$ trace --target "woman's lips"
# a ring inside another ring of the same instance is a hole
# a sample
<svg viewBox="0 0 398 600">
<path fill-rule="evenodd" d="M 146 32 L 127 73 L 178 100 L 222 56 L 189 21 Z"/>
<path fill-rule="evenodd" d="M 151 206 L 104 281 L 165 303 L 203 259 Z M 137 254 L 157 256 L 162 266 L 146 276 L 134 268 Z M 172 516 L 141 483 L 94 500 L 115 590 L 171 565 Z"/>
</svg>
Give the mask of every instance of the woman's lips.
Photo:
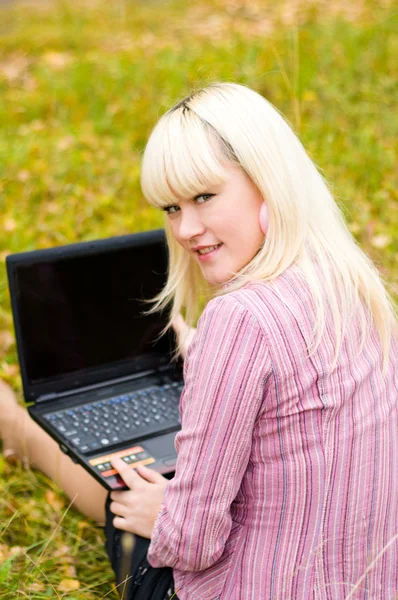
<svg viewBox="0 0 398 600">
<path fill-rule="evenodd" d="M 201 254 L 197 251 L 196 251 L 198 258 L 199 262 L 205 262 L 211 260 L 218 252 L 221 248 L 223 244 L 219 244 L 218 246 L 209 252 L 205 253 L 206 254 Z M 212 246 L 207 246 L 210 247 Z"/>
</svg>

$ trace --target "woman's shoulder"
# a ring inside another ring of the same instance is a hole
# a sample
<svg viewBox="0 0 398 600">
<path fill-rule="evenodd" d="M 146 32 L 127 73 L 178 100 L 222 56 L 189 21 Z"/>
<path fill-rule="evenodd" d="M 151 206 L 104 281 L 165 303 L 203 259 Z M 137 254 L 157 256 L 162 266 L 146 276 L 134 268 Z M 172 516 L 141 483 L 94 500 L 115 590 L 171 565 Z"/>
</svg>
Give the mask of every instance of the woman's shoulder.
<svg viewBox="0 0 398 600">
<path fill-rule="evenodd" d="M 277 318 L 287 310 L 291 311 L 294 307 L 295 312 L 301 308 L 301 310 L 307 311 L 311 298 L 308 286 L 300 270 L 293 266 L 288 269 L 278 276 L 271 280 L 257 280 L 251 281 L 239 289 L 229 292 L 219 298 L 225 298 L 224 305 L 226 309 L 229 306 L 241 306 L 240 310 L 246 310 L 250 313 L 261 322 L 266 314 L 268 322 L 270 318 Z"/>
<path fill-rule="evenodd" d="M 211 299 L 204 309 L 199 319 L 196 332 L 187 354 L 187 358 L 191 362 L 191 357 L 210 352 L 214 356 L 221 347 L 229 347 L 230 349 L 238 343 L 245 347 L 248 339 L 260 344 L 265 343 L 264 332 L 259 318 L 246 301 L 240 290 L 236 290 Z"/>
<path fill-rule="evenodd" d="M 199 321 L 198 326 L 204 323 L 215 323 L 215 318 L 219 321 L 228 321 L 231 327 L 240 327 L 244 324 L 257 327 L 263 330 L 274 326 L 279 329 L 282 323 L 292 318 L 292 314 L 299 318 L 299 313 L 308 310 L 310 299 L 304 282 L 296 269 L 290 268 L 272 281 L 262 280 L 251 281 L 242 287 L 231 291 L 227 291 L 209 301 L 205 308 Z"/>
<path fill-rule="evenodd" d="M 216 320 L 221 321 L 242 319 L 255 323 L 256 320 L 255 315 L 245 301 L 244 294 L 243 296 L 240 289 L 232 292 L 225 293 L 210 300 L 207 304 L 198 322 L 198 328 L 204 321 L 208 322 Z"/>
</svg>

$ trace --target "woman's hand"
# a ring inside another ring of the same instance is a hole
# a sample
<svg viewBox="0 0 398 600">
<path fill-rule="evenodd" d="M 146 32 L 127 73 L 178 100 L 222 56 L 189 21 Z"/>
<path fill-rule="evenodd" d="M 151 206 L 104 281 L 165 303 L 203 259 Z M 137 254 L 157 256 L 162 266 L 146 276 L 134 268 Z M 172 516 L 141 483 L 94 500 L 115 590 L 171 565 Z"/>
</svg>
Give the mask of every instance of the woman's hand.
<svg viewBox="0 0 398 600">
<path fill-rule="evenodd" d="M 110 510 L 115 516 L 113 523 L 116 528 L 136 534 L 151 540 L 154 524 L 161 505 L 165 488 L 169 480 L 164 477 L 159 473 L 145 466 L 141 466 L 136 469 L 131 468 L 121 459 L 115 457 L 111 462 L 129 488 L 128 491 L 111 492 L 111 499 Z"/>
<path fill-rule="evenodd" d="M 196 328 L 188 326 L 181 314 L 179 314 L 172 320 L 172 326 L 175 332 L 177 337 L 178 343 L 180 345 L 182 358 L 185 359 L 189 346 L 196 332 Z"/>
</svg>

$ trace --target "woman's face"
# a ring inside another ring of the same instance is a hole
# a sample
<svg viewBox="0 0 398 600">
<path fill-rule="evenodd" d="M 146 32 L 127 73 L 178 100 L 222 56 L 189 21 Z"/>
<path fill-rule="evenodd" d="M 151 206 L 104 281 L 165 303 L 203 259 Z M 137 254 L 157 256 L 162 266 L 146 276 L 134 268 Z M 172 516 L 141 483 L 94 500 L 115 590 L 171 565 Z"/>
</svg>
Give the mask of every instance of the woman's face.
<svg viewBox="0 0 398 600">
<path fill-rule="evenodd" d="M 259 250 L 264 240 L 264 235 L 259 226 L 259 212 L 263 200 L 257 188 L 241 168 L 229 165 L 227 169 L 228 179 L 223 183 L 204 190 L 200 195 L 190 199 L 181 199 L 177 205 L 166 207 L 170 226 L 176 240 L 198 263 L 205 279 L 212 285 L 221 285 L 229 281 L 234 274 L 249 263 Z"/>
</svg>

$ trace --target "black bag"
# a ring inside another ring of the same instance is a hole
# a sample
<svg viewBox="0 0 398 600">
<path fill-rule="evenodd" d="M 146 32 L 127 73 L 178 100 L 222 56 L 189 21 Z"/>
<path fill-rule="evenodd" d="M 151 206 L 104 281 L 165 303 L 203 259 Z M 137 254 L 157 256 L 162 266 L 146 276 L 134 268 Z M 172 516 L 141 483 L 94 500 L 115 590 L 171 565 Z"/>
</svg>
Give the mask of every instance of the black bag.
<svg viewBox="0 0 398 600">
<path fill-rule="evenodd" d="M 151 541 L 143 537 L 123 532 L 115 528 L 112 522 L 114 515 L 109 511 L 110 497 L 108 496 L 106 507 L 106 524 L 105 528 L 106 540 L 105 546 L 116 575 L 119 594 L 123 600 L 170 600 L 179 600 L 174 591 L 173 571 L 170 567 L 155 568 L 150 565 L 147 559 L 147 552 Z"/>
<path fill-rule="evenodd" d="M 150 565 L 147 559 L 147 552 L 150 541 L 139 536 L 133 536 L 135 544 L 130 560 L 123 560 L 123 536 L 127 535 L 122 533 L 121 542 L 122 547 L 121 560 L 119 564 L 119 571 L 117 575 L 118 582 L 124 582 L 119 587 L 121 598 L 124 600 L 169 600 L 172 596 L 174 600 L 178 600 L 174 592 L 174 586 L 173 573 L 172 569 L 167 567 L 159 568 L 155 568 Z M 122 572 L 123 565 L 129 565 L 130 569 Z"/>
</svg>

